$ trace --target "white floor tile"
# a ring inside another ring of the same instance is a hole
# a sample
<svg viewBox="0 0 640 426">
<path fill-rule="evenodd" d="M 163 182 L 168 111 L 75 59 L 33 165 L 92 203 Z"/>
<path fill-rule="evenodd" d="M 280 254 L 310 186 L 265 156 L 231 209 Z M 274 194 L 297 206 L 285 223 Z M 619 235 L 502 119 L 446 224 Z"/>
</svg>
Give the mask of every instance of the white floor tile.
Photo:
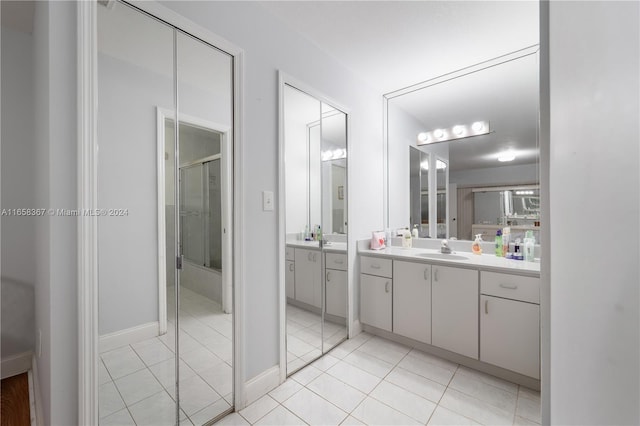
<svg viewBox="0 0 640 426">
<path fill-rule="evenodd" d="M 367 395 L 328 374 L 323 373 L 305 387 L 314 392 L 348 413 L 352 411 Z"/>
<path fill-rule="evenodd" d="M 536 423 L 541 423 L 540 401 L 536 401 L 532 399 L 525 397 L 519 397 L 517 403 L 516 415 Z"/>
<path fill-rule="evenodd" d="M 134 350 L 147 366 L 150 366 L 166 360 L 174 358 L 173 352 L 167 348 L 167 347 L 162 341 L 155 337 L 151 339 L 131 345 Z"/>
<path fill-rule="evenodd" d="M 125 403 L 129 406 L 163 390 L 163 387 L 149 370 L 145 368 L 145 369 L 136 372 L 116 380 L 115 383 Z"/>
<path fill-rule="evenodd" d="M 450 370 L 420 358 L 415 357 L 410 354 L 399 362 L 398 366 L 413 373 L 434 381 L 443 385 L 447 386 L 453 376 L 454 372 Z"/>
<path fill-rule="evenodd" d="M 419 375 L 411 372 L 400 367 L 396 367 L 391 373 L 385 377 L 385 381 L 392 383 L 431 401 L 438 403 L 440 399 L 446 390 L 446 386 Z"/>
<path fill-rule="evenodd" d="M 378 377 L 383 378 L 393 369 L 394 365 L 369 354 L 361 350 L 355 350 L 344 358 L 343 361 L 355 366 Z"/>
<path fill-rule="evenodd" d="M 339 359 L 329 354 L 325 354 L 324 356 L 314 362 L 312 365 L 322 371 L 325 371 L 334 365 L 339 361 L 341 361 Z"/>
<path fill-rule="evenodd" d="M 210 369 L 200 372 L 199 374 L 219 395 L 225 395 L 233 391 L 233 371 L 231 367 L 226 364 L 221 364 Z"/>
<path fill-rule="evenodd" d="M 328 370 L 327 373 L 344 382 L 366 394 L 367 394 L 373 390 L 382 379 L 347 363 L 340 361 Z"/>
<path fill-rule="evenodd" d="M 106 417 L 119 411 L 126 407 L 114 383 L 112 382 L 107 382 L 107 383 L 99 386 L 99 417 L 101 418 Z"/>
<path fill-rule="evenodd" d="M 136 426 L 127 409 L 124 409 L 117 412 L 99 420 L 99 426 Z"/>
<path fill-rule="evenodd" d="M 434 355 L 424 352 L 418 350 L 414 348 L 408 355 L 410 357 L 416 358 L 424 361 L 438 366 L 446 370 L 454 372 L 458 370 L 458 364 Z"/>
<path fill-rule="evenodd" d="M 476 398 L 513 414 L 515 412 L 517 395 L 479 380 L 472 376 L 461 374 L 455 374 L 449 385 L 449 388 L 455 389 L 463 393 Z"/>
<path fill-rule="evenodd" d="M 389 382 L 383 381 L 368 395 L 405 414 L 423 424 L 427 422 L 431 416 L 436 406 L 434 402 L 429 401 L 415 394 L 401 388 Z"/>
<path fill-rule="evenodd" d="M 456 374 L 463 375 L 467 375 L 477 379 L 483 382 L 502 389 L 511 393 L 518 394 L 518 385 L 488 374 L 466 367 L 461 365 L 456 372 Z"/>
<path fill-rule="evenodd" d="M 280 405 L 260 419 L 255 425 L 276 426 L 288 426 L 286 425 L 295 426 L 302 425 L 304 424 L 303 420 L 298 417 L 284 407 Z"/>
<path fill-rule="evenodd" d="M 294 336 L 289 335 L 287 338 L 287 350 L 299 357 L 303 355 L 308 353 L 314 349 L 314 346 L 311 345 Z"/>
<path fill-rule="evenodd" d="M 223 361 L 207 349 L 203 347 L 199 348 L 184 354 L 180 354 L 181 359 L 192 369 L 197 373 L 213 368 L 223 363 Z"/>
<path fill-rule="evenodd" d="M 307 389 L 302 389 L 282 404 L 293 413 L 307 423 L 313 425 L 338 425 L 347 417 L 347 413 L 341 410 L 334 405 Z"/>
<path fill-rule="evenodd" d="M 176 407 L 175 402 L 166 391 L 162 391 L 131 406 L 129 409 L 137 426 L 175 426 L 175 413 Z"/>
<path fill-rule="evenodd" d="M 242 416 L 235 412 L 226 416 L 219 421 L 215 423 L 215 425 L 226 426 L 241 426 L 250 425 Z"/>
<path fill-rule="evenodd" d="M 540 402 L 540 392 L 523 386 L 519 386 L 518 394 L 518 398 L 523 397 L 534 400 L 535 401 Z"/>
<path fill-rule="evenodd" d="M 296 357 L 293 359 L 288 358 L 287 367 L 287 375 L 291 375 L 292 373 L 306 365 L 305 361 L 304 361 L 300 358 Z"/>
<path fill-rule="evenodd" d="M 445 425 L 458 426 L 476 425 L 479 424 L 470 419 L 454 412 L 442 406 L 437 406 L 435 410 L 428 423 L 428 425 L 445 426 Z"/>
<path fill-rule="evenodd" d="M 290 377 L 295 380 L 302 385 L 305 386 L 321 374 L 323 372 L 316 368 L 310 365 L 300 370 Z"/>
<path fill-rule="evenodd" d="M 415 420 L 379 401 L 368 396 L 351 414 L 352 416 L 368 425 L 383 425 L 387 426 L 396 425 L 416 425 L 420 423 Z"/>
<path fill-rule="evenodd" d="M 536 426 L 540 425 L 540 423 L 534 422 L 528 419 L 520 417 L 521 416 L 516 416 L 514 422 L 514 426 Z"/>
<path fill-rule="evenodd" d="M 341 424 L 341 426 L 366 426 L 364 423 L 352 416 L 348 416 Z"/>
<path fill-rule="evenodd" d="M 151 366 L 149 369 L 163 386 L 168 389 L 172 389 L 174 386 L 176 381 L 175 362 L 173 358 Z M 180 378 L 184 379 L 192 376 L 196 374 L 182 361 L 180 361 Z"/>
<path fill-rule="evenodd" d="M 116 379 L 125 376 L 134 372 L 145 368 L 146 366 L 130 346 L 125 346 L 102 354 L 101 357 L 109 373 L 113 379 Z"/>
<path fill-rule="evenodd" d="M 378 337 L 374 337 L 363 344 L 360 348 L 363 351 L 394 365 L 404 358 L 412 348 Z"/>
<path fill-rule="evenodd" d="M 239 412 L 241 416 L 245 418 L 249 423 L 253 424 L 263 417 L 272 410 L 280 404 L 268 395 L 265 395 L 250 405 Z"/>
<path fill-rule="evenodd" d="M 440 401 L 440 405 L 445 407 L 456 413 L 460 414 L 482 424 L 499 425 L 510 425 L 513 421 L 513 414 L 493 406 L 485 402 L 462 393 L 454 389 L 448 388 Z"/>
<path fill-rule="evenodd" d="M 210 421 L 220 415 L 232 407 L 223 399 L 219 399 L 219 400 L 210 405 L 206 407 L 194 414 L 189 416 L 190 419 L 195 426 L 200 426 Z"/>
<path fill-rule="evenodd" d="M 112 381 L 112 379 L 103 363 L 101 359 L 99 359 L 98 362 L 98 377 L 99 381 L 98 384 L 101 385 L 106 383 L 110 381 Z"/>
<path fill-rule="evenodd" d="M 217 401 L 223 398 L 216 392 L 199 376 L 195 376 L 190 378 L 180 381 L 180 407 L 186 414 L 190 416 Z"/>
<path fill-rule="evenodd" d="M 290 397 L 298 391 L 304 387 L 296 381 L 292 379 L 289 379 L 275 389 L 270 392 L 269 394 L 272 398 L 281 403 Z"/>
</svg>

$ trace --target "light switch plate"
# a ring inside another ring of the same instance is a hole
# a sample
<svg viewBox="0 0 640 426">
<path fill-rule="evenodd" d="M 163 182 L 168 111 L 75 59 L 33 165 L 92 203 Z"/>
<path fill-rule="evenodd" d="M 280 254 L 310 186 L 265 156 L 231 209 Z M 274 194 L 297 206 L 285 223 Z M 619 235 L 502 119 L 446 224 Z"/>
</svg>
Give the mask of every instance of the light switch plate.
<svg viewBox="0 0 640 426">
<path fill-rule="evenodd" d="M 273 211 L 274 209 L 274 195 L 273 191 L 263 191 L 262 193 L 263 205 L 263 211 Z"/>
</svg>

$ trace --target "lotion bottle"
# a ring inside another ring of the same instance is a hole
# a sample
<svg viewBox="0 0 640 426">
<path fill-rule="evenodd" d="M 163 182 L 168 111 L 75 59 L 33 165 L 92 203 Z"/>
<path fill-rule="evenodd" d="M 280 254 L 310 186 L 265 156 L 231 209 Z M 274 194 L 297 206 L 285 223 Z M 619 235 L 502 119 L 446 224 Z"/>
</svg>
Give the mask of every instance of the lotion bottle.
<svg viewBox="0 0 640 426">
<path fill-rule="evenodd" d="M 481 247 L 482 240 L 481 235 L 483 234 L 476 234 L 475 239 L 475 240 L 472 244 L 472 251 L 474 254 L 481 255 L 482 253 L 482 245 Z"/>
<path fill-rule="evenodd" d="M 495 253 L 496 257 L 504 257 L 503 250 L 502 230 L 498 229 L 496 233 L 495 242 Z"/>
<path fill-rule="evenodd" d="M 524 260 L 526 261 L 533 262 L 535 259 L 534 254 L 535 238 L 533 235 L 533 231 L 526 231 L 526 236 L 524 240 Z"/>
</svg>

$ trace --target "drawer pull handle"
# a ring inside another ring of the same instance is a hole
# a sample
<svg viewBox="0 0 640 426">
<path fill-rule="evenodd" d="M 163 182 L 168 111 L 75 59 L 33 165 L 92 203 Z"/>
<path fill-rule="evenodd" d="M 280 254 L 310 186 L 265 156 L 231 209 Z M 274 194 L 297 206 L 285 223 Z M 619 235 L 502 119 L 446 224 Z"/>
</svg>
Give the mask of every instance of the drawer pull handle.
<svg viewBox="0 0 640 426">
<path fill-rule="evenodd" d="M 389 291 L 389 284 L 388 280 L 385 284 L 385 292 L 388 293 L 389 293 L 390 289 Z"/>
<path fill-rule="evenodd" d="M 434 281 L 436 281 L 437 283 L 438 279 L 438 269 L 435 269 L 434 272 Z"/>
<path fill-rule="evenodd" d="M 485 314 L 488 314 L 488 300 L 485 300 Z"/>
<path fill-rule="evenodd" d="M 317 258 L 317 254 L 315 253 L 313 253 L 313 262 L 316 262 Z"/>
<path fill-rule="evenodd" d="M 380 265 L 378 264 L 372 264 L 371 267 L 373 269 L 380 269 Z"/>
<path fill-rule="evenodd" d="M 330 276 L 330 271 L 327 271 L 327 282 L 330 282 L 331 281 Z"/>
<path fill-rule="evenodd" d="M 338 259 L 334 260 L 334 263 L 337 264 L 342 264 L 345 262 L 342 260 L 336 260 Z"/>
<path fill-rule="evenodd" d="M 429 279 L 428 276 L 429 269 L 427 268 L 425 268 L 423 275 L 424 276 L 424 280 L 428 280 Z"/>
<path fill-rule="evenodd" d="M 289 266 L 289 270 L 293 272 L 294 270 L 294 265 L 292 262 Z"/>
<path fill-rule="evenodd" d="M 514 290 L 518 288 L 518 286 L 514 284 L 502 284 L 502 282 L 499 286 L 502 288 L 508 289 L 512 289 Z"/>
</svg>

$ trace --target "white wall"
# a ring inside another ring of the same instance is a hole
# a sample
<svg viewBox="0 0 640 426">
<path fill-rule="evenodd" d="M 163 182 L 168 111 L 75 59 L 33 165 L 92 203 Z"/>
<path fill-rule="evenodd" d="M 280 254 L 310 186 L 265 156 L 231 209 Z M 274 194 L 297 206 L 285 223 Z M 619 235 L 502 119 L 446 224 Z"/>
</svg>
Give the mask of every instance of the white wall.
<svg viewBox="0 0 640 426">
<path fill-rule="evenodd" d="M 2 209 L 36 208 L 35 190 L 36 186 L 35 133 L 33 123 L 34 106 L 33 79 L 33 38 L 31 34 L 19 32 L 3 27 L 1 36 L 2 68 L 2 85 L 1 128 L 2 150 L 1 179 Z M 47 220 L 39 218 L 3 215 L 1 221 L 2 230 L 1 289 L 1 322 L 2 327 L 1 356 L 4 358 L 34 349 L 35 338 L 34 287 L 36 279 L 36 270 L 33 266 L 36 260 L 36 230 L 34 221 Z"/>
<path fill-rule="evenodd" d="M 551 301 L 550 420 L 552 424 L 640 424 L 639 261 L 639 203 L 640 179 L 638 118 L 640 114 L 639 99 L 640 4 L 636 2 L 550 2 L 550 151 Z M 593 248 L 593 226 L 606 234 L 607 244 L 600 249 Z"/>
<path fill-rule="evenodd" d="M 540 177 L 539 166 L 536 164 L 528 164 L 526 165 L 504 166 L 491 168 L 473 169 L 451 172 L 449 178 L 451 183 L 457 183 L 458 187 L 481 186 L 494 186 L 526 184 L 531 184 L 538 183 Z"/>
<path fill-rule="evenodd" d="M 76 21 L 75 2 L 36 2 L 34 23 L 35 115 L 36 139 L 36 204 L 43 207 L 75 209 L 77 205 L 76 156 Z M 42 332 L 41 355 L 37 356 L 38 370 L 45 424 L 62 425 L 77 424 L 78 402 L 77 311 L 77 222 L 74 217 L 49 217 L 36 223 L 37 254 L 35 259 L 36 277 L 36 329 Z"/>
<path fill-rule="evenodd" d="M 371 91 L 357 78 L 331 57 L 291 31 L 286 23 L 277 20 L 256 3 L 244 2 L 162 2 L 167 6 L 244 49 L 246 55 L 244 83 L 244 155 L 242 159 L 244 186 L 244 237 L 245 293 L 247 370 L 247 379 L 253 377 L 278 363 L 279 327 L 278 316 L 278 212 L 262 212 L 261 191 L 278 189 L 277 98 L 277 70 L 281 69 L 290 75 L 352 110 L 349 146 L 349 214 L 353 221 L 349 225 L 349 251 L 353 274 L 351 278 L 357 284 L 357 271 L 355 267 L 355 242 L 357 238 L 370 237 L 370 231 L 383 228 L 382 211 L 382 149 L 381 96 Z M 354 295 L 357 306 L 358 292 Z"/>
</svg>

